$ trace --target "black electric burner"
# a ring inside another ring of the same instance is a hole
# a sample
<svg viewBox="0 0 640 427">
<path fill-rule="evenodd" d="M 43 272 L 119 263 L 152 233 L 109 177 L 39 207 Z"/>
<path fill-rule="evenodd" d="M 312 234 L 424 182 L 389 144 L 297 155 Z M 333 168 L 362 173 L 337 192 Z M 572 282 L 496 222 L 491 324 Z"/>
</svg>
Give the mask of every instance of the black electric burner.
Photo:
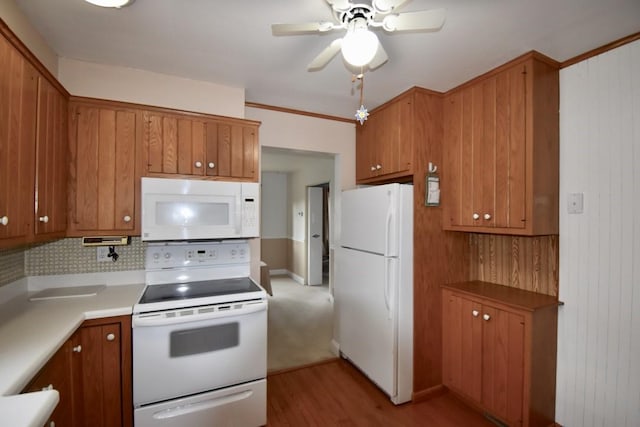
<svg viewBox="0 0 640 427">
<path fill-rule="evenodd" d="M 213 297 L 254 292 L 260 292 L 262 289 L 258 286 L 248 277 L 232 278 L 190 282 L 148 285 L 139 302 L 141 304 L 146 304 L 189 299 Z"/>
</svg>

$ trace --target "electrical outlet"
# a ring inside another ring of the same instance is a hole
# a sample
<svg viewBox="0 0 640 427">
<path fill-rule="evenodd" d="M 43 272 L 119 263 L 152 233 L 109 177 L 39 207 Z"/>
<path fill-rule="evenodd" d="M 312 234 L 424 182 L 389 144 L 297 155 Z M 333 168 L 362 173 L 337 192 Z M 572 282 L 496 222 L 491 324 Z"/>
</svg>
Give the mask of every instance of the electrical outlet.
<svg viewBox="0 0 640 427">
<path fill-rule="evenodd" d="M 584 210 L 584 197 L 583 193 L 569 193 L 567 199 L 567 210 L 569 214 L 582 214 Z"/>
<path fill-rule="evenodd" d="M 112 259 L 108 256 L 109 252 L 109 248 L 106 246 L 99 246 L 95 249 L 97 249 L 97 262 L 103 262 L 112 261 Z"/>
</svg>

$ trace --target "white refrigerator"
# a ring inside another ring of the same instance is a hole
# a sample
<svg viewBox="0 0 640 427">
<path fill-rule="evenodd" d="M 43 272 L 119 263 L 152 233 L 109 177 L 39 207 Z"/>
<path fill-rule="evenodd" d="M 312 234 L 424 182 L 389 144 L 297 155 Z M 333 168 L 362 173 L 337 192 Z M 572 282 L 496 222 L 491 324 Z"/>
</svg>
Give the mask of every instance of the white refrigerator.
<svg viewBox="0 0 640 427">
<path fill-rule="evenodd" d="M 388 395 L 393 403 L 400 404 L 411 400 L 413 368 L 413 185 L 387 184 L 344 191 L 341 197 L 341 238 L 335 262 L 335 302 L 339 317 L 339 346 L 341 354 L 353 363 Z"/>
</svg>

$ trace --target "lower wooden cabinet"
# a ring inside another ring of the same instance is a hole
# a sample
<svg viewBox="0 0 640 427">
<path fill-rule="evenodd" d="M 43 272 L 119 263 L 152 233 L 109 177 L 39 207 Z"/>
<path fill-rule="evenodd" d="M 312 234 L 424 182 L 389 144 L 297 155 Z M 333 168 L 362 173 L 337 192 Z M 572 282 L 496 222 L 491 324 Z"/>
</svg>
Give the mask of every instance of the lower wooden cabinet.
<svg viewBox="0 0 640 427">
<path fill-rule="evenodd" d="M 443 290 L 443 384 L 464 398 L 470 403 L 510 426 L 548 426 L 554 422 L 555 410 L 556 347 L 557 327 L 557 298 L 549 296 L 484 282 L 467 282 L 453 285 L 446 285 Z"/>
<path fill-rule="evenodd" d="M 24 392 L 38 391 L 49 388 L 59 390 L 60 400 L 50 419 L 57 426 L 88 427 L 129 427 L 133 425 L 131 357 L 131 329 L 130 316 L 120 316 L 100 319 L 87 320 L 63 345 L 36 376 Z"/>
</svg>

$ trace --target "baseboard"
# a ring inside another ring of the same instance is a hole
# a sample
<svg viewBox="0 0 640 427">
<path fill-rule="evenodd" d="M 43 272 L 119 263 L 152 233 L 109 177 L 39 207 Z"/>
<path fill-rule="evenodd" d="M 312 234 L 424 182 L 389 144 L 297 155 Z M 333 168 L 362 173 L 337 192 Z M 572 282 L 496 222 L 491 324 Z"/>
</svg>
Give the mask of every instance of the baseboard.
<svg viewBox="0 0 640 427">
<path fill-rule="evenodd" d="M 287 273 L 290 278 L 302 285 L 305 285 L 305 281 L 304 278 L 290 271 Z"/>
<path fill-rule="evenodd" d="M 441 384 L 422 390 L 412 393 L 412 400 L 414 403 L 417 402 L 429 400 L 445 393 L 448 390 Z"/>
<path fill-rule="evenodd" d="M 278 275 L 289 275 L 289 273 L 287 269 L 271 269 L 270 268 L 269 273 L 271 276 Z"/>
<path fill-rule="evenodd" d="M 339 356 L 340 352 L 339 351 L 339 343 L 333 339 L 331 341 L 331 351 L 334 355 Z"/>
<path fill-rule="evenodd" d="M 335 357 L 333 358 L 328 358 L 323 360 L 289 368 L 285 368 L 268 372 L 267 373 L 267 378 L 271 376 L 277 375 L 308 368 L 311 368 L 315 366 L 331 363 L 333 363 L 339 360 L 339 358 Z"/>
</svg>

